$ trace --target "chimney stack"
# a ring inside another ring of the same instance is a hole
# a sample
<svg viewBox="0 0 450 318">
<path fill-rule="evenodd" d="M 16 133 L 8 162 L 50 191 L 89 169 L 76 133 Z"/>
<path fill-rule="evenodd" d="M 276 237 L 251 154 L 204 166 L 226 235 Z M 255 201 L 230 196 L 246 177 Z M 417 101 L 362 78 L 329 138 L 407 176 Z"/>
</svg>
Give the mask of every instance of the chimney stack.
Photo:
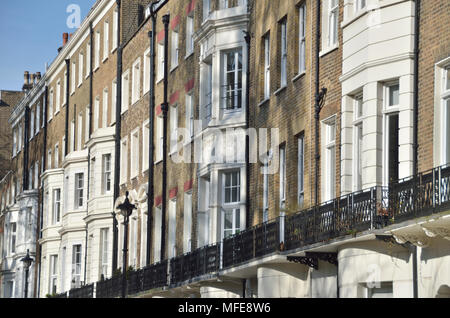
<svg viewBox="0 0 450 318">
<path fill-rule="evenodd" d="M 30 76 L 28 71 L 25 71 L 24 74 L 24 85 L 29 85 Z"/>
<path fill-rule="evenodd" d="M 24 83 L 23 88 L 22 88 L 24 92 L 28 91 L 32 86 L 32 82 L 30 85 L 30 73 L 27 71 L 25 71 L 24 74 Z"/>
<path fill-rule="evenodd" d="M 36 72 L 35 76 L 36 82 L 39 82 L 41 79 L 41 72 Z"/>
<path fill-rule="evenodd" d="M 32 88 L 35 84 L 36 83 L 35 78 L 35 74 L 31 73 L 33 74 L 30 74 L 30 86 L 32 86 Z"/>
</svg>

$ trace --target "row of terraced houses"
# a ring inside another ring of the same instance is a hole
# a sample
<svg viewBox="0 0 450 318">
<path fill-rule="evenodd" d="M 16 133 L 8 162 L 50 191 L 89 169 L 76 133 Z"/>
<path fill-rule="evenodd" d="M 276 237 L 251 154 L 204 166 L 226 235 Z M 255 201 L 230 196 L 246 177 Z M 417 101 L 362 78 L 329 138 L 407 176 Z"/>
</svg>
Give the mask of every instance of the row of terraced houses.
<svg viewBox="0 0 450 318">
<path fill-rule="evenodd" d="M 22 92 L 0 91 L 2 159 L 0 194 L 0 297 L 23 298 L 27 281 L 28 297 L 120 297 L 123 290 L 128 297 L 267 298 L 290 297 L 368 298 L 381 297 L 450 297 L 450 23 L 450 2 L 443 0 L 285 0 L 277 1 L 233 0 L 98 0 L 75 33 L 65 34 L 58 55 L 42 75 L 25 72 Z M 119 206 L 128 200 L 135 206 L 128 220 Z M 28 252 L 34 260 L 27 277 L 22 259 Z"/>
</svg>

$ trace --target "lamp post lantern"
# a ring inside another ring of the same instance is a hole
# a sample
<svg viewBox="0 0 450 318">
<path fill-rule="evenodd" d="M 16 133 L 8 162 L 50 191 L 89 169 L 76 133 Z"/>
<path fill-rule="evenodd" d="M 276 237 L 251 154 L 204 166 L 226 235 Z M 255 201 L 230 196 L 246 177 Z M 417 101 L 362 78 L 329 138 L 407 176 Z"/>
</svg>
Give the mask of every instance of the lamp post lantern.
<svg viewBox="0 0 450 318">
<path fill-rule="evenodd" d="M 27 250 L 27 253 L 25 257 L 20 260 L 23 262 L 25 270 L 25 283 L 24 298 L 27 298 L 28 296 L 28 282 L 29 268 L 31 267 L 32 263 L 34 260 L 30 257 L 29 252 L 29 250 Z"/>
<path fill-rule="evenodd" d="M 128 198 L 129 194 L 128 190 L 126 193 L 126 198 L 124 202 L 122 204 L 118 205 L 118 209 L 122 212 L 119 213 L 124 217 L 124 235 L 123 258 L 123 266 L 122 289 L 122 298 L 126 298 L 126 274 L 127 256 L 128 248 L 127 250 L 128 238 L 128 230 L 129 218 L 134 210 L 137 209 L 135 205 L 131 204 Z"/>
</svg>

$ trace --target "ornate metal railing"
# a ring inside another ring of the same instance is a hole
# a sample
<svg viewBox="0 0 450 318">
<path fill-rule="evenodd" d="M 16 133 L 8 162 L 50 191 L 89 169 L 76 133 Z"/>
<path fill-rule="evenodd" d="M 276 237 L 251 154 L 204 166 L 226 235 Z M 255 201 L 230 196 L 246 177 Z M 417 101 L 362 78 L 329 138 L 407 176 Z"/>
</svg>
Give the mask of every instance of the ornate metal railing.
<svg viewBox="0 0 450 318">
<path fill-rule="evenodd" d="M 436 168 L 416 176 L 393 183 L 388 187 L 376 187 L 344 196 L 315 207 L 253 227 L 225 239 L 220 243 L 200 248 L 190 253 L 162 262 L 128 274 L 127 281 L 127 294 L 133 294 L 167 286 L 169 277 L 171 287 L 201 276 L 217 272 L 221 269 L 226 269 L 278 251 L 287 251 L 349 235 L 354 235 L 358 232 L 382 228 L 395 223 L 450 210 L 450 166 Z M 121 296 L 122 276 L 120 275 L 108 280 L 97 282 L 96 298 L 112 298 Z M 93 284 L 69 292 L 70 298 L 93 298 Z"/>
<path fill-rule="evenodd" d="M 253 259 L 259 257 L 278 251 L 280 248 L 280 230 L 284 223 L 284 218 L 280 217 L 271 222 L 264 223 L 246 230 L 223 240 L 222 251 L 222 268 L 229 268 L 244 263 Z"/>
<path fill-rule="evenodd" d="M 168 278 L 167 272 L 168 266 L 168 262 L 167 260 L 147 267 L 143 268 L 143 283 L 142 285 L 143 291 L 146 291 L 167 286 L 168 284 L 167 278 Z"/>
<path fill-rule="evenodd" d="M 96 298 L 116 298 L 121 296 L 122 290 L 122 274 L 121 274 L 106 280 L 97 282 L 96 291 Z"/>
<path fill-rule="evenodd" d="M 198 249 L 190 253 L 174 258 L 170 261 L 170 284 L 174 285 L 191 280 L 196 277 L 198 277 L 216 272 L 219 270 L 220 251 L 220 244 L 213 244 L 215 245 L 206 246 Z"/>
<path fill-rule="evenodd" d="M 74 289 L 70 290 L 69 294 L 69 298 L 93 298 L 94 296 L 94 284 L 90 284 L 77 289 Z"/>
</svg>

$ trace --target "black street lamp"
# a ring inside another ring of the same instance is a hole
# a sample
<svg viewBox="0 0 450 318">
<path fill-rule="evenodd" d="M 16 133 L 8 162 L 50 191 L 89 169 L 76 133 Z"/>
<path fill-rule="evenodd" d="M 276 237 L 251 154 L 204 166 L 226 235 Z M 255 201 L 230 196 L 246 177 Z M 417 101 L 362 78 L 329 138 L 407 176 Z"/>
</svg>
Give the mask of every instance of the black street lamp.
<svg viewBox="0 0 450 318">
<path fill-rule="evenodd" d="M 32 263 L 34 260 L 30 257 L 29 252 L 29 250 L 27 250 L 27 253 L 25 257 L 20 260 L 23 262 L 25 270 L 25 285 L 24 298 L 27 298 L 28 294 L 28 282 L 29 268 L 30 268 Z"/>
<path fill-rule="evenodd" d="M 127 254 L 128 250 L 127 248 L 128 234 L 128 230 L 129 218 L 134 210 L 137 209 L 135 205 L 131 204 L 128 198 L 129 194 L 128 190 L 126 193 L 126 198 L 124 202 L 118 206 L 118 210 L 119 208 L 121 212 L 121 214 L 124 218 L 124 235 L 123 258 L 123 267 L 122 290 L 122 298 L 126 298 L 126 276 Z"/>
</svg>

